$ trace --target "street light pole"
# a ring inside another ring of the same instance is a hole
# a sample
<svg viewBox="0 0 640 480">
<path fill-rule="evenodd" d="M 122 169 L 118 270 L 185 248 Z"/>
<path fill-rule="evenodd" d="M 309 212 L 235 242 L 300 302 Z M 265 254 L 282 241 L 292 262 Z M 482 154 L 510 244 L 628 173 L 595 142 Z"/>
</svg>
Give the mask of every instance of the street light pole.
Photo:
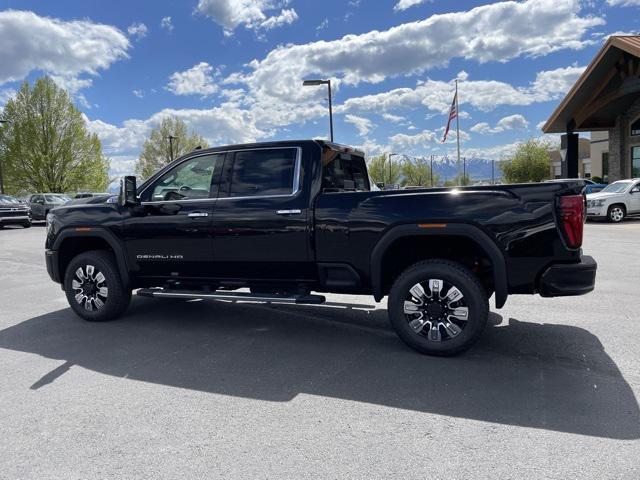
<svg viewBox="0 0 640 480">
<path fill-rule="evenodd" d="M 5 193 L 4 188 L 3 170 L 2 167 L 2 157 L 0 154 L 0 193 L 3 194 Z M 4 119 L 0 119 L 0 124 L 7 124 L 12 122 Z"/>
<path fill-rule="evenodd" d="M 433 155 L 431 155 L 430 158 L 430 179 L 431 187 L 433 187 Z"/>
<path fill-rule="evenodd" d="M 331 81 L 330 79 L 326 80 L 322 80 L 318 79 L 318 80 L 303 80 L 303 86 L 309 86 L 328 85 L 328 101 L 329 111 L 330 133 L 330 141 L 334 142 L 333 124 L 332 111 L 332 98 Z"/>
<path fill-rule="evenodd" d="M 170 145 L 170 158 L 172 162 L 174 160 L 173 145 L 173 140 L 177 139 L 177 137 L 172 135 L 170 135 L 166 138 L 168 138 Z"/>
</svg>

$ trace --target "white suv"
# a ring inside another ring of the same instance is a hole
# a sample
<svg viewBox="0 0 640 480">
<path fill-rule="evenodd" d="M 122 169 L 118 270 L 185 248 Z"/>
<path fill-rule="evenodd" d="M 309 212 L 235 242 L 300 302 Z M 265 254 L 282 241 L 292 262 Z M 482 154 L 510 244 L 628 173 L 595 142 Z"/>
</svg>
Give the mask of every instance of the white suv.
<svg viewBox="0 0 640 480">
<path fill-rule="evenodd" d="M 600 192 L 587 195 L 587 218 L 592 219 L 607 219 L 612 222 L 616 223 L 621 221 L 628 215 L 635 215 L 640 214 L 640 179 L 630 179 L 613 182 Z"/>
</svg>

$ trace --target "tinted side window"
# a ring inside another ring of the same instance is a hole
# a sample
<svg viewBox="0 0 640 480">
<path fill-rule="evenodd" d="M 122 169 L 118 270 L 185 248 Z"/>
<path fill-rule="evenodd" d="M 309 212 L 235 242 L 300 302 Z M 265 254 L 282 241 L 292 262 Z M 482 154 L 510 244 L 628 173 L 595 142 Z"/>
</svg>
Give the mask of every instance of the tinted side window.
<svg viewBox="0 0 640 480">
<path fill-rule="evenodd" d="M 358 156 L 347 154 L 343 154 L 326 148 L 322 155 L 323 167 L 323 188 L 329 191 L 342 190 L 362 190 L 366 191 L 370 189 L 366 165 L 364 158 Z"/>
<path fill-rule="evenodd" d="M 293 187 L 297 150 L 293 148 L 285 149 L 270 149 L 240 152 L 236 152 L 231 174 L 229 197 L 273 195 L 287 195 L 293 193 Z"/>
<path fill-rule="evenodd" d="M 142 197 L 142 201 L 162 201 L 183 200 L 204 199 L 209 198 L 214 170 L 221 167 L 224 156 L 223 154 L 198 156 L 181 163 L 161 176 L 153 185 L 146 189 Z"/>
</svg>

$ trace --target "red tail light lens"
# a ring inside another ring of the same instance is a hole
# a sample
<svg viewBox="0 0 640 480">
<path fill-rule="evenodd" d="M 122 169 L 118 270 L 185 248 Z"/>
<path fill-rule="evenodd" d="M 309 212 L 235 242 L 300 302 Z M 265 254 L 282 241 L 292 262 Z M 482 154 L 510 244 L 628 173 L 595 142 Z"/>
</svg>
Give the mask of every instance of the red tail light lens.
<svg viewBox="0 0 640 480">
<path fill-rule="evenodd" d="M 584 197 L 581 195 L 560 196 L 560 221 L 562 230 L 564 234 L 567 245 L 571 248 L 578 248 L 582 245 L 583 237 L 583 228 L 585 220 L 585 212 Z"/>
</svg>

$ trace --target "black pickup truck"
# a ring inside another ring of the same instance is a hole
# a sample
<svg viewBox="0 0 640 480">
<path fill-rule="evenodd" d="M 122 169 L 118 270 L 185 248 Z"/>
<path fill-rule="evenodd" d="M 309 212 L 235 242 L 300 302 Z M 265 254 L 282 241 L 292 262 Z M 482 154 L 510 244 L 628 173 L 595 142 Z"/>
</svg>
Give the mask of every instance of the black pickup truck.
<svg viewBox="0 0 640 480">
<path fill-rule="evenodd" d="M 371 184 L 362 151 L 323 141 L 308 140 L 241 145 L 198 150 L 179 158 L 137 187 L 135 177 L 123 178 L 120 195 L 99 203 L 58 207 L 47 217 L 46 262 L 50 278 L 61 283 L 73 311 L 88 321 L 106 321 L 120 316 L 128 306 L 133 291 L 151 297 L 242 299 L 270 302 L 322 303 L 322 291 L 372 295 L 378 301 L 387 296 L 390 322 L 402 340 L 419 352 L 449 356 L 470 347 L 478 338 L 487 323 L 489 297 L 495 296 L 495 308 L 502 308 L 509 294 L 539 294 L 546 297 L 586 294 L 594 288 L 596 262 L 581 252 L 585 207 L 581 184 L 571 182 L 381 191 Z"/>
</svg>

